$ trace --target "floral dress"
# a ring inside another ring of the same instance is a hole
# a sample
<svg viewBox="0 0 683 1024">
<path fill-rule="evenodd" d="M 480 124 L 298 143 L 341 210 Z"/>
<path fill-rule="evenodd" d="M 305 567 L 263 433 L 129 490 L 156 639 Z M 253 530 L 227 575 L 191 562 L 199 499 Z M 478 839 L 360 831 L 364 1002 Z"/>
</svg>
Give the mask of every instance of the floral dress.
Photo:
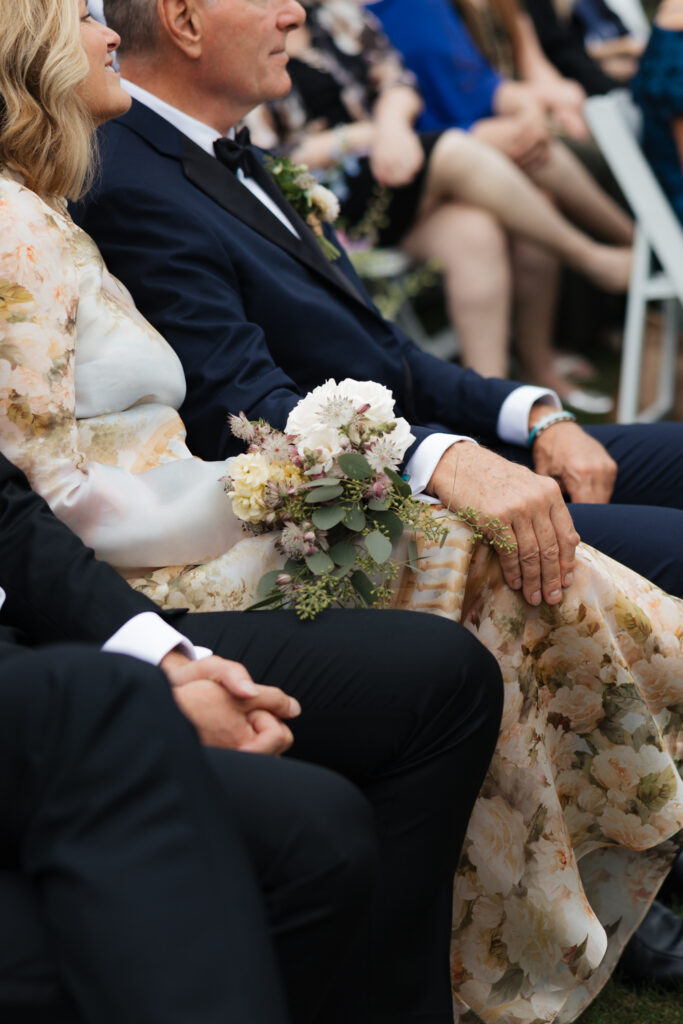
<svg viewBox="0 0 683 1024">
<path fill-rule="evenodd" d="M 242 541 L 242 527 L 232 513 L 221 479 L 226 473 L 225 463 L 208 463 L 192 457 L 185 444 L 185 429 L 177 411 L 186 393 L 181 363 L 166 341 L 141 317 L 123 286 L 108 274 L 95 243 L 71 221 L 62 200 L 46 202 L 5 171 L 0 176 L 0 449 L 21 468 L 57 514 L 104 560 L 111 563 L 160 604 L 208 610 L 216 606 L 213 595 L 220 593 L 220 607 L 240 607 L 252 582 L 249 549 L 273 549 L 269 538 Z"/>
<path fill-rule="evenodd" d="M 560 1024 L 574 1020 L 608 978 L 627 940 L 644 916 L 679 848 L 683 821 L 683 785 L 677 771 L 683 757 L 683 604 L 617 563 L 581 545 L 574 582 L 560 606 L 532 608 L 504 585 L 497 558 L 489 548 L 474 548 L 469 529 L 453 517 L 445 546 L 422 549 L 423 572 L 402 571 L 395 606 L 446 616 L 467 626 L 497 658 L 505 680 L 505 704 L 499 744 L 470 822 L 454 887 L 451 965 L 456 1019 L 505 1024 Z M 243 539 L 220 481 L 226 467 L 193 459 L 185 445 L 183 425 L 176 411 L 184 396 L 183 375 L 174 353 L 137 312 L 123 288 L 109 275 L 93 242 L 71 222 L 62 202 L 45 202 L 6 172 L 0 175 L 0 449 L 23 469 L 60 518 L 162 606 L 203 610 L 244 608 L 254 601 L 259 577 L 283 564 L 270 535 Z"/>
</svg>

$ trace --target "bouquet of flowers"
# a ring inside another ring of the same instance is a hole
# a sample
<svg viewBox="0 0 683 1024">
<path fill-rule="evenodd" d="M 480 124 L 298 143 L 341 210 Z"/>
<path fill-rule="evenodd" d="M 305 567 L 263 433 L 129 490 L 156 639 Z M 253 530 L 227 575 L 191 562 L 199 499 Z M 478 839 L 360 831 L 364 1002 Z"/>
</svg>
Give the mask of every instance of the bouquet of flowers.
<svg viewBox="0 0 683 1024">
<path fill-rule="evenodd" d="M 266 574 L 259 583 L 257 607 L 293 607 L 304 620 L 331 606 L 384 606 L 390 601 L 392 581 L 398 576 L 400 564 L 391 560 L 393 546 L 406 529 L 421 532 L 428 540 L 443 543 L 448 529 L 424 502 L 417 500 L 397 470 L 414 438 L 405 419 L 395 417 L 392 393 L 380 384 L 345 379 L 339 383 L 329 380 L 302 399 L 290 414 L 283 434 L 261 421 L 252 423 L 242 414 L 230 418 L 232 432 L 248 444 L 248 452 L 231 460 L 225 486 L 235 514 L 253 534 L 278 530 L 277 546 L 287 559 L 284 569 Z M 408 543 L 408 561 L 415 570 L 418 565 L 416 543 Z"/>
</svg>

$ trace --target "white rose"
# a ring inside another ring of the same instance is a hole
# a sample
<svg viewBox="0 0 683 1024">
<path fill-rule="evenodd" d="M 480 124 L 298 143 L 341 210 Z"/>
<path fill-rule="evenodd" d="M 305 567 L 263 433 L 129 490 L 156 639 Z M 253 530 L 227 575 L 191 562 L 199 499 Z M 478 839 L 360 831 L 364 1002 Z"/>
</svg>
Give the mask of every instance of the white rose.
<svg viewBox="0 0 683 1024">
<path fill-rule="evenodd" d="M 351 378 L 346 378 L 339 383 L 338 388 L 341 395 L 352 400 L 356 409 L 367 404 L 369 407 L 364 414 L 370 423 L 377 425 L 395 420 L 394 405 L 394 397 L 391 391 L 384 386 L 372 381 L 358 381 Z"/>
<path fill-rule="evenodd" d="M 348 446 L 345 437 L 334 427 L 319 425 L 307 432 L 304 438 L 297 443 L 297 449 L 302 457 L 306 451 L 319 452 L 321 456 L 320 461 L 328 471 L 331 467 L 332 459 L 343 452 Z"/>
<path fill-rule="evenodd" d="M 470 845 L 467 852 L 471 863 L 476 867 L 481 884 L 488 892 L 506 895 L 521 878 L 525 867 L 525 849 L 527 830 L 522 815 L 498 795 L 490 799 L 480 798 L 476 803 L 470 819 L 468 834 Z"/>
</svg>

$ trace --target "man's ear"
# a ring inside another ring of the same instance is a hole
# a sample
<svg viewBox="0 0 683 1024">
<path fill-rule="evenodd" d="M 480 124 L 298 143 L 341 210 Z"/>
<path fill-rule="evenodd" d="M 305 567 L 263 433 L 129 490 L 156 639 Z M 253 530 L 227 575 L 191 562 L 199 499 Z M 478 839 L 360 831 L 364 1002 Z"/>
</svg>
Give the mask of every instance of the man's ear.
<svg viewBox="0 0 683 1024">
<path fill-rule="evenodd" d="M 203 27 L 200 8 L 200 4 L 195 0 L 157 0 L 157 7 L 162 35 L 166 36 L 168 42 L 176 47 L 191 59 L 197 59 L 201 54 L 202 49 Z"/>
</svg>

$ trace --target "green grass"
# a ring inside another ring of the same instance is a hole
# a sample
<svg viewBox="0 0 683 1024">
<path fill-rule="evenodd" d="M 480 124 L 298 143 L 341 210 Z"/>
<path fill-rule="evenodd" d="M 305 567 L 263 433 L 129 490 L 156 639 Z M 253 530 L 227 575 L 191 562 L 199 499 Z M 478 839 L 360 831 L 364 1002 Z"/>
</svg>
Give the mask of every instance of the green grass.
<svg viewBox="0 0 683 1024">
<path fill-rule="evenodd" d="M 576 1022 L 582 1024 L 683 1024 L 683 982 L 670 989 L 665 989 L 654 985 L 637 988 L 621 979 L 617 972 L 594 1002 Z M 672 907 L 683 918 L 683 903 Z"/>
<path fill-rule="evenodd" d="M 636 989 L 614 978 L 605 986 L 599 997 L 577 1020 L 582 1024 L 683 1024 L 683 985 L 673 990 L 664 990 L 653 986 Z"/>
</svg>

